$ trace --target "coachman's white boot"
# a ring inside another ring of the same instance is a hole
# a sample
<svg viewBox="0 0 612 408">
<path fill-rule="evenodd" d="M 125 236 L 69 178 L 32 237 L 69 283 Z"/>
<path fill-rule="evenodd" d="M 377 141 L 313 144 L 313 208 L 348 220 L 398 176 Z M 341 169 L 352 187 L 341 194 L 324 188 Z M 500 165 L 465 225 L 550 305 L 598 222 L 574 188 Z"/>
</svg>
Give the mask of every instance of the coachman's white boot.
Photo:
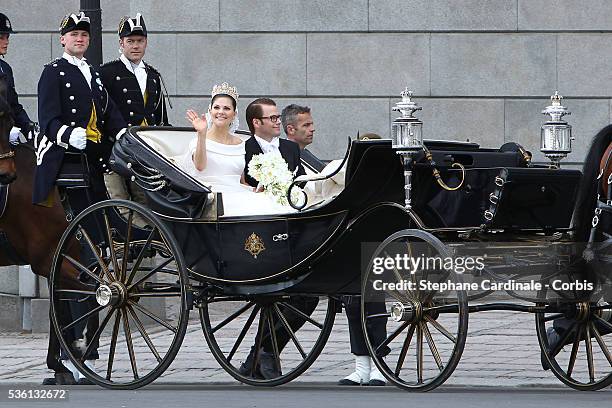
<svg viewBox="0 0 612 408">
<path fill-rule="evenodd" d="M 375 364 L 373 360 L 371 360 L 370 363 L 370 367 L 371 367 L 369 375 L 369 380 L 368 385 L 373 386 L 382 386 L 386 385 L 386 380 Z"/>
<path fill-rule="evenodd" d="M 355 356 L 355 371 L 351 374 L 338 382 L 339 385 L 367 385 L 370 381 L 370 377 L 371 361 L 369 356 Z"/>
</svg>

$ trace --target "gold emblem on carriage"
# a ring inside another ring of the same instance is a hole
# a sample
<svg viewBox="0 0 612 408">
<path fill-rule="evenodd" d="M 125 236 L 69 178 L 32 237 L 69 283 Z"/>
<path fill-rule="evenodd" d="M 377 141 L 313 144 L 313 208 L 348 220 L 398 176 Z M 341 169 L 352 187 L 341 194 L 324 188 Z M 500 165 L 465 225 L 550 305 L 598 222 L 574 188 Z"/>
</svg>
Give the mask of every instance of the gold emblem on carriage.
<svg viewBox="0 0 612 408">
<path fill-rule="evenodd" d="M 266 249 L 263 241 L 258 235 L 253 232 L 246 240 L 244 249 L 250 253 L 256 259 L 259 254 Z"/>
</svg>

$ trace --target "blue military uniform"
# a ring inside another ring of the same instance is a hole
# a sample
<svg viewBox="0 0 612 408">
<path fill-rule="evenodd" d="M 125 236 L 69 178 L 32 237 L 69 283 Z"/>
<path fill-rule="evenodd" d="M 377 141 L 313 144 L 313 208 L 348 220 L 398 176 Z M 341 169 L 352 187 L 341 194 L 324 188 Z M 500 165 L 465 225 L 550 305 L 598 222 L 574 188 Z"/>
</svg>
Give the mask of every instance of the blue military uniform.
<svg viewBox="0 0 612 408">
<path fill-rule="evenodd" d="M 34 183 L 33 202 L 37 204 L 45 204 L 55 184 L 66 150 L 76 150 L 69 145 L 70 135 L 77 128 L 87 129 L 87 142 L 85 150 L 89 163 L 90 179 L 95 190 L 104 191 L 102 164 L 108 159 L 114 140 L 124 132 L 126 124 L 103 84 L 99 74 L 90 66 L 78 68 L 80 64 L 86 63 L 65 53 L 63 57 L 46 64 L 40 78 L 38 85 L 38 107 L 40 127 L 41 131 L 36 143 L 37 155 L 37 166 Z M 90 72 L 91 80 L 89 85 L 81 68 Z M 87 21 L 87 32 L 90 25 Z"/>
<path fill-rule="evenodd" d="M 32 122 L 23 107 L 18 100 L 18 95 L 15 89 L 15 83 L 12 69 L 8 63 L 0 59 L 0 77 L 5 79 L 7 86 L 7 99 L 12 111 L 12 116 L 16 127 L 21 128 L 24 134 L 31 130 Z M 0 13 L 0 34 L 13 34 L 12 26 L 8 18 L 4 14 Z"/>
</svg>

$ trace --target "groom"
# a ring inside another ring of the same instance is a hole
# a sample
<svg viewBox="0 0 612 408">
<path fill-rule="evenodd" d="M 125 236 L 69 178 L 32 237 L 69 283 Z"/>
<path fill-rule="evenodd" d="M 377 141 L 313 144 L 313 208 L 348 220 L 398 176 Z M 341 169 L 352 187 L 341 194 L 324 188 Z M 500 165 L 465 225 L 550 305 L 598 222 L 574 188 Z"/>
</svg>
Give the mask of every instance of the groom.
<svg viewBox="0 0 612 408">
<path fill-rule="evenodd" d="M 297 175 L 302 175 L 306 173 L 300 163 L 300 150 L 297 143 L 284 139 L 279 138 L 281 130 L 281 117 L 278 111 L 276 104 L 272 99 L 266 98 L 258 98 L 249 104 L 246 110 L 246 118 L 248 126 L 252 136 L 246 141 L 245 146 L 246 153 L 244 174 L 247 184 L 253 187 L 257 187 L 258 183 L 255 179 L 248 174 L 248 164 L 254 155 L 275 151 L 279 151 L 281 155 L 288 165 L 290 171 L 293 172 L 297 169 Z"/>
</svg>

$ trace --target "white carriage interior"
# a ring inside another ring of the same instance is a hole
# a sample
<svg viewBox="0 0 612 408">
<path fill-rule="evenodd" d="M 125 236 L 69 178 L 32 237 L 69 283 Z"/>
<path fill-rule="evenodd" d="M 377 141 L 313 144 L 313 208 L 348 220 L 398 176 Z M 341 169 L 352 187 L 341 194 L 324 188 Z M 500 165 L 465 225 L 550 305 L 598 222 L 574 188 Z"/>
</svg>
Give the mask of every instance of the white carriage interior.
<svg viewBox="0 0 612 408">
<path fill-rule="evenodd" d="M 203 180 L 187 173 L 182 169 L 180 164 L 189 148 L 189 144 L 197 135 L 196 131 L 180 130 L 160 130 L 147 129 L 138 131 L 138 137 L 161 156 L 170 162 L 183 173 L 195 180 L 196 182 L 209 188 L 214 192 L 214 188 Z M 337 196 L 344 189 L 344 168 L 332 177 L 320 179 L 330 174 L 339 166 L 341 160 L 334 160 L 319 174 L 311 174 L 298 178 L 299 181 L 307 182 L 303 189 L 308 196 L 307 209 L 311 209 L 325 204 Z M 260 194 L 250 193 L 245 186 L 245 192 L 249 197 L 242 193 L 236 194 L 223 193 L 224 216 L 259 215 L 279 215 L 294 212 L 289 206 L 265 205 L 256 205 L 251 208 L 245 206 L 245 200 L 261 201 L 264 197 Z M 237 135 L 243 139 L 249 136 Z M 271 198 L 265 198 L 272 204 Z"/>
</svg>

